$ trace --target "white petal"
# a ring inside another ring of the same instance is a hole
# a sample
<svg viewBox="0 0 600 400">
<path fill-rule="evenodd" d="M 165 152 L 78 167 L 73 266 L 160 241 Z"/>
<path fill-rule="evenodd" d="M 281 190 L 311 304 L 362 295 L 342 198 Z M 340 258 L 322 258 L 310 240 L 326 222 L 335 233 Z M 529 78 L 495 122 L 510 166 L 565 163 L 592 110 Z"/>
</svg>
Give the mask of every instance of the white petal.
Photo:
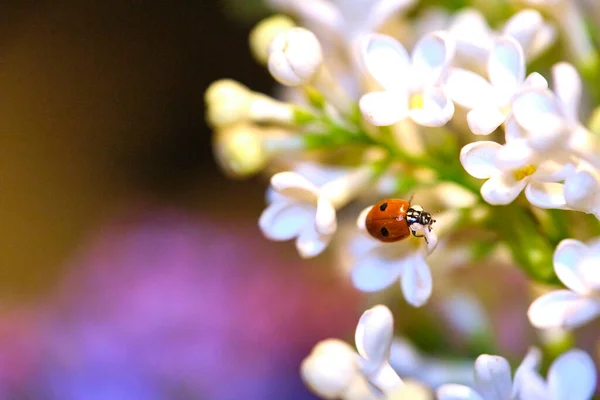
<svg viewBox="0 0 600 400">
<path fill-rule="evenodd" d="M 418 254 L 404 261 L 404 267 L 402 271 L 401 285 L 404 296 L 408 303 L 415 307 L 419 307 L 425 304 L 431 295 L 432 289 L 432 278 L 430 269 L 422 255 Z"/>
<path fill-rule="evenodd" d="M 291 171 L 285 171 L 273 175 L 270 182 L 274 190 L 283 195 L 301 201 L 313 202 L 316 203 L 318 193 L 318 189 L 315 185 L 299 174 Z"/>
<path fill-rule="evenodd" d="M 515 373 L 513 387 L 513 398 L 517 399 L 538 400 L 546 400 L 549 398 L 547 384 L 544 378 L 537 371 L 541 361 L 541 351 L 534 347 L 530 348 L 530 349 Z"/>
<path fill-rule="evenodd" d="M 580 268 L 582 262 L 587 255 L 588 249 L 586 245 L 578 240 L 570 239 L 565 239 L 559 243 L 555 251 L 553 258 L 554 269 L 556 274 L 563 284 L 573 291 L 582 295 L 589 293 L 591 288 L 587 285 L 586 278 L 582 273 L 583 272 Z"/>
<path fill-rule="evenodd" d="M 340 32 L 344 21 L 342 16 L 337 8 L 331 2 L 322 0 L 305 0 L 300 2 L 292 0 L 267 0 L 270 5 L 276 9 L 283 10 L 296 16 L 305 21 L 310 22 L 311 25 L 315 25 L 319 28 L 329 30 L 336 32 Z"/>
<path fill-rule="evenodd" d="M 429 255 L 433 253 L 437 247 L 438 243 L 438 237 L 436 233 L 431 228 L 427 227 L 424 230 L 424 234 L 426 239 L 427 249 L 427 255 Z"/>
<path fill-rule="evenodd" d="M 372 308 L 364 312 L 358 322 L 355 334 L 355 341 L 358 352 L 361 356 L 368 360 L 374 365 L 378 366 L 389 359 L 391 345 L 394 335 L 394 322 L 392 313 L 385 305 L 377 305 Z"/>
<path fill-rule="evenodd" d="M 452 117 L 454 113 L 454 104 L 446 95 L 442 89 L 433 87 L 426 89 L 423 93 L 423 108 L 410 109 L 410 116 L 412 120 L 421 125 L 424 126 L 436 127 L 445 125 Z"/>
<path fill-rule="evenodd" d="M 412 73 L 418 75 L 418 80 L 422 85 L 426 86 L 440 83 L 444 73 L 452 60 L 454 53 L 454 42 L 446 33 L 442 31 L 433 32 L 421 38 L 416 44 L 412 54 Z"/>
<path fill-rule="evenodd" d="M 360 109 L 364 117 L 375 126 L 387 126 L 392 125 L 406 117 L 408 110 L 408 94 L 401 92 L 383 91 L 381 92 L 374 92 L 368 93 L 362 96 L 359 102 Z"/>
<path fill-rule="evenodd" d="M 367 215 L 371 210 L 373 206 L 372 205 L 363 209 L 359 214 L 359 215 L 357 219 L 357 228 L 362 232 L 366 232 L 366 219 Z"/>
<path fill-rule="evenodd" d="M 588 212 L 596 213 L 596 210 L 600 210 L 600 183 L 590 172 L 584 171 L 580 171 L 568 177 L 565 181 L 565 198 L 568 205 L 572 208 Z"/>
<path fill-rule="evenodd" d="M 312 223 L 311 225 L 305 227 L 301 230 L 299 235 L 296 240 L 296 247 L 299 253 L 302 258 L 311 258 L 316 256 L 323 252 L 331 240 L 332 236 L 330 235 L 322 235 L 316 232 L 315 228 Z"/>
<path fill-rule="evenodd" d="M 479 135 L 488 135 L 495 131 L 505 120 L 506 116 L 495 107 L 489 106 L 485 106 L 481 107 L 477 107 L 471 110 L 467 115 L 467 120 L 469 127 L 474 134 Z"/>
<path fill-rule="evenodd" d="M 527 89 L 531 88 L 536 89 L 548 89 L 548 83 L 546 79 L 540 74 L 536 72 L 533 72 L 526 78 L 524 84 L 523 82 L 522 88 Z"/>
<path fill-rule="evenodd" d="M 472 109 L 478 106 L 487 105 L 494 105 L 495 94 L 492 86 L 489 82 L 479 75 L 473 72 L 459 68 L 452 68 L 449 72 L 445 85 L 446 92 L 454 102 L 468 109 Z"/>
<path fill-rule="evenodd" d="M 383 88 L 390 89 L 397 89 L 406 87 L 406 79 L 410 65 L 409 57 L 404 47 L 393 38 L 389 36 L 380 34 L 372 34 L 364 37 L 361 43 L 361 55 L 366 68 L 373 77 Z"/>
<path fill-rule="evenodd" d="M 492 47 L 488 64 L 488 72 L 490 80 L 496 92 L 500 94 L 502 101 L 509 101 L 512 96 L 516 91 L 519 85 L 523 82 L 525 74 L 525 65 L 523 52 L 521 47 L 517 41 L 509 36 L 504 36 L 497 39 Z"/>
<path fill-rule="evenodd" d="M 437 395 L 439 400 L 485 400 L 479 394 L 472 389 L 467 386 L 455 384 L 445 384 L 440 387 L 437 391 Z"/>
<path fill-rule="evenodd" d="M 582 84 L 581 79 L 576 69 L 570 64 L 562 62 L 555 65 L 552 69 L 554 87 L 554 91 L 561 102 L 567 118 L 568 118 L 572 121 L 578 121 L 578 112 L 582 89 Z"/>
<path fill-rule="evenodd" d="M 549 209 L 562 209 L 566 208 L 566 204 L 564 196 L 564 185 L 557 183 L 532 182 L 525 188 L 525 193 L 526 197 L 531 204 L 540 208 Z"/>
<path fill-rule="evenodd" d="M 480 356 L 476 359 L 474 368 L 475 378 L 475 386 L 478 393 L 486 400 L 504 400 L 510 398 L 512 389 L 511 370 L 507 360 L 502 357 L 484 354 Z"/>
<path fill-rule="evenodd" d="M 529 308 L 528 313 L 529 320 L 533 326 L 543 329 L 554 328 L 572 329 L 581 326 L 596 317 L 600 312 L 600 301 L 583 297 L 569 290 L 557 290 L 544 295 L 533 302 Z"/>
<path fill-rule="evenodd" d="M 259 219 L 259 226 L 265 236 L 270 240 L 283 241 L 291 239 L 297 236 L 303 227 L 311 223 L 313 217 L 310 207 L 302 206 L 284 201 L 277 201 L 268 206 L 263 212 Z"/>
<path fill-rule="evenodd" d="M 551 92 L 547 90 L 532 89 L 523 92 L 518 95 L 513 102 L 512 111 L 516 121 L 526 130 L 528 130 L 541 147 L 548 142 L 548 146 L 555 143 L 560 137 L 565 128 L 560 106 Z"/>
<path fill-rule="evenodd" d="M 377 246 L 370 251 L 358 260 L 351 273 L 351 278 L 354 285 L 357 289 L 366 292 L 373 292 L 382 290 L 390 286 L 399 279 L 402 271 L 402 259 L 399 260 L 392 258 L 388 252 L 383 250 L 381 246 Z"/>
<path fill-rule="evenodd" d="M 507 141 L 497 153 L 496 160 L 497 165 L 504 170 L 520 168 L 530 163 L 536 154 L 527 144 L 525 140 L 512 140 L 507 140 Z"/>
<path fill-rule="evenodd" d="M 480 179 L 485 179 L 491 177 L 499 171 L 496 165 L 496 158 L 498 153 L 502 147 L 500 144 L 490 141 L 480 141 L 471 143 L 463 147 L 460 154 L 460 159 L 461 163 L 467 172 L 474 177 Z"/>
<path fill-rule="evenodd" d="M 594 393 L 596 386 L 596 371 L 594 363 L 590 356 L 582 350 L 574 349 L 560 355 L 549 368 L 548 375 L 548 384 L 551 397 L 552 400 L 586 400 L 591 398 Z"/>
<path fill-rule="evenodd" d="M 322 198 L 318 199 L 315 222 L 315 227 L 317 232 L 322 235 L 330 235 L 334 234 L 337 229 L 336 209 L 335 209 L 329 200 Z"/>
<path fill-rule="evenodd" d="M 477 10 L 473 8 L 466 8 L 456 13 L 453 18 L 453 22 L 448 29 L 451 34 L 456 38 L 457 44 L 457 54 L 463 59 L 478 64 L 486 60 L 492 41 L 492 33 L 484 16 Z"/>
<path fill-rule="evenodd" d="M 523 49 L 527 50 L 532 43 L 539 29 L 541 29 L 544 23 L 542 16 L 538 11 L 530 9 L 523 10 L 512 16 L 507 22 L 503 29 L 503 33 L 512 37 L 517 40 Z"/>
<path fill-rule="evenodd" d="M 527 179 L 517 181 L 508 174 L 497 175 L 489 179 L 482 185 L 481 190 L 482 197 L 491 205 L 505 205 L 510 203 L 515 200 L 527 184 Z"/>
<path fill-rule="evenodd" d="M 539 163 L 537 171 L 532 176 L 532 180 L 547 182 L 561 182 L 571 176 L 575 173 L 575 166 L 571 162 L 562 160 L 556 156 L 554 159 L 547 159 Z"/>
</svg>

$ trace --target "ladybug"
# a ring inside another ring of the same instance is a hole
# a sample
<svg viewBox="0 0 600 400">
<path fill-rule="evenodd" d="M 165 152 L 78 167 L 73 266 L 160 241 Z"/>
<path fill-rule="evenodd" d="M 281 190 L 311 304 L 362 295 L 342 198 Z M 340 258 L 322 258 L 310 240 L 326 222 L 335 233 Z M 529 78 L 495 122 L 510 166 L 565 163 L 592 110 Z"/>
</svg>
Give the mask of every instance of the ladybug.
<svg viewBox="0 0 600 400">
<path fill-rule="evenodd" d="M 368 233 L 373 237 L 383 242 L 395 242 L 406 238 L 411 234 L 416 237 L 424 237 L 427 242 L 426 236 L 417 234 L 421 228 L 429 227 L 430 228 L 435 221 L 428 212 L 423 211 L 422 207 L 417 205 L 411 206 L 410 201 L 399 199 L 386 199 L 374 205 L 367 214 L 365 223 Z"/>
</svg>

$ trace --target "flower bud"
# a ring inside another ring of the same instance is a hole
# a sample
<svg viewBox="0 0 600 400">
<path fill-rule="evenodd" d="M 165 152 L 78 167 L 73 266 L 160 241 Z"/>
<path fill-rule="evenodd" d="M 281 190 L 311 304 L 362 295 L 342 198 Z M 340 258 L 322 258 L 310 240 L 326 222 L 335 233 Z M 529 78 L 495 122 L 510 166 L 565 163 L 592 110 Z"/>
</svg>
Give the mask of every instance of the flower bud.
<svg viewBox="0 0 600 400">
<path fill-rule="evenodd" d="M 227 175 L 240 178 L 247 177 L 257 173 L 264 168 L 268 160 L 268 153 L 263 149 L 262 137 L 260 129 L 249 124 L 237 124 L 215 131 L 213 138 L 213 150 L 217 162 Z"/>
<path fill-rule="evenodd" d="M 244 120 L 248 118 L 252 104 L 254 94 L 245 86 L 233 80 L 227 79 L 222 79 L 212 83 L 205 92 L 205 103 L 207 107 L 207 119 L 209 124 L 213 126 L 224 126 L 231 125 Z"/>
<path fill-rule="evenodd" d="M 296 27 L 278 35 L 272 42 L 269 51 L 268 66 L 269 70 L 275 79 L 282 84 L 288 86 L 297 86 L 309 82 L 321 66 L 323 59 L 322 49 L 318 40 L 313 33 L 303 28 Z"/>
<path fill-rule="evenodd" d="M 250 33 L 249 39 L 251 52 L 257 61 L 262 64 L 267 64 L 269 57 L 269 48 L 276 36 L 287 31 L 295 26 L 293 20 L 284 15 L 274 15 L 263 20 L 256 25 Z"/>
</svg>

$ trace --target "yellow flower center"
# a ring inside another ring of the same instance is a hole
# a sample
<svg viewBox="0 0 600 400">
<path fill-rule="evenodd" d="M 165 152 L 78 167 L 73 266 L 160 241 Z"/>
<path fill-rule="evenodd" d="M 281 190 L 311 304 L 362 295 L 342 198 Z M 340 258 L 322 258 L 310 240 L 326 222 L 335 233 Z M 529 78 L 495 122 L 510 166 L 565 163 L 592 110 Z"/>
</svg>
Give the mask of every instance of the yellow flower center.
<svg viewBox="0 0 600 400">
<path fill-rule="evenodd" d="M 516 170 L 512 171 L 514 178 L 518 181 L 520 181 L 536 172 L 537 168 L 537 167 L 531 164 L 522 167 Z"/>
<path fill-rule="evenodd" d="M 423 109 L 424 107 L 424 100 L 422 94 L 415 94 L 410 97 L 409 105 L 410 109 Z"/>
</svg>

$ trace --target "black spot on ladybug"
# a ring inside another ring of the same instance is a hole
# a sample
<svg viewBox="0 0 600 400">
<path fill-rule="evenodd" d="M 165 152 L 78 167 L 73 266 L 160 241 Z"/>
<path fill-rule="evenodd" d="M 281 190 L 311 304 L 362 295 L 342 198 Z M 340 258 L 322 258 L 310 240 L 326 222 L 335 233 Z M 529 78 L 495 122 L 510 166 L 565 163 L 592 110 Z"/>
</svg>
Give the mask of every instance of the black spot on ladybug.
<svg viewBox="0 0 600 400">
<path fill-rule="evenodd" d="M 380 208 L 381 211 L 385 211 L 388 205 L 388 203 L 385 203 L 381 204 L 379 208 Z"/>
<path fill-rule="evenodd" d="M 382 229 L 381 227 L 381 232 L 382 236 L 387 237 L 388 237 L 389 233 L 387 229 L 384 226 Z"/>
</svg>

